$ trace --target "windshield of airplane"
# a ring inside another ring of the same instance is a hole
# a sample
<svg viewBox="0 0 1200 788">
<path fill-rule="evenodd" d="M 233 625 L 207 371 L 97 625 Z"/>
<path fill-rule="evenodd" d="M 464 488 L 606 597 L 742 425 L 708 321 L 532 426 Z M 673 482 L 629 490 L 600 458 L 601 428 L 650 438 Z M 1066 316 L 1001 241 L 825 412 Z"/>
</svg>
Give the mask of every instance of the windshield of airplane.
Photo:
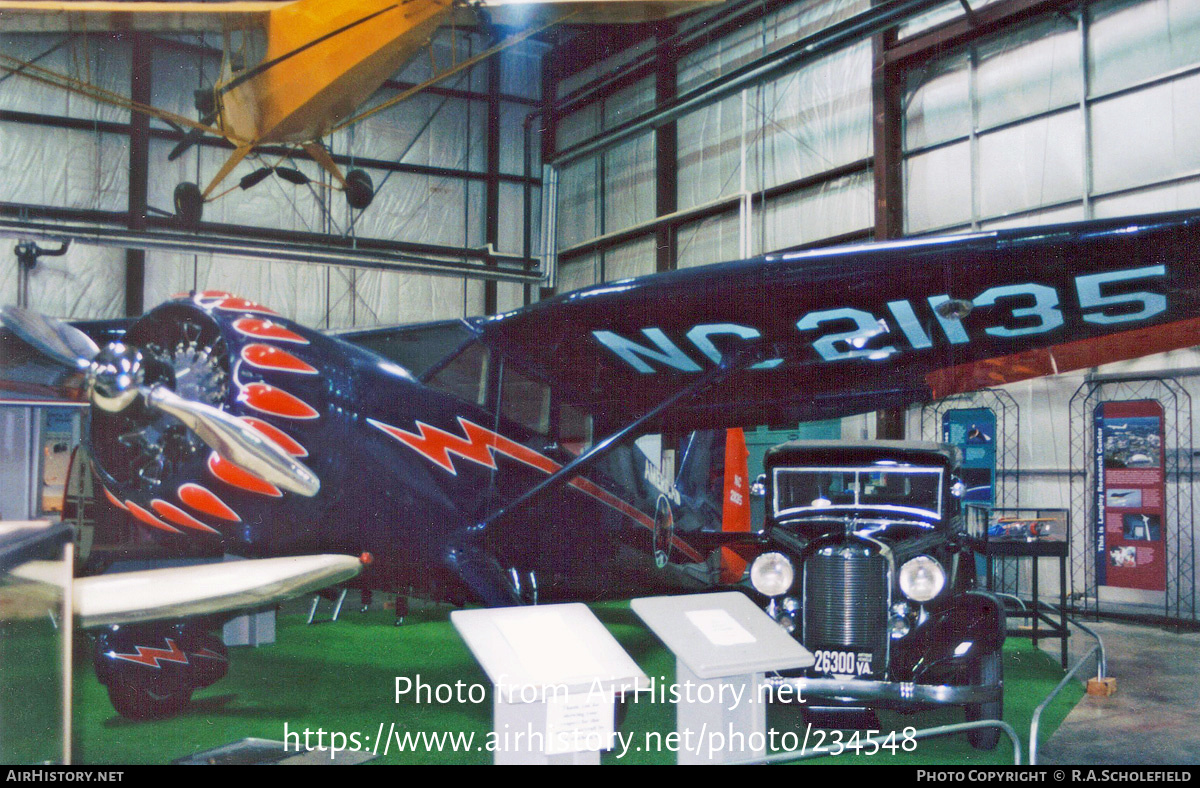
<svg viewBox="0 0 1200 788">
<path fill-rule="evenodd" d="M 857 468 L 776 468 L 774 472 L 774 511 L 776 515 L 871 508 L 934 517 L 941 517 L 942 469 L 892 466 L 884 468 L 873 466 Z"/>
<path fill-rule="evenodd" d="M 408 370 L 418 377 L 423 377 L 428 370 L 459 348 L 474 335 L 469 326 L 461 320 L 341 333 L 339 337 L 387 358 Z"/>
</svg>

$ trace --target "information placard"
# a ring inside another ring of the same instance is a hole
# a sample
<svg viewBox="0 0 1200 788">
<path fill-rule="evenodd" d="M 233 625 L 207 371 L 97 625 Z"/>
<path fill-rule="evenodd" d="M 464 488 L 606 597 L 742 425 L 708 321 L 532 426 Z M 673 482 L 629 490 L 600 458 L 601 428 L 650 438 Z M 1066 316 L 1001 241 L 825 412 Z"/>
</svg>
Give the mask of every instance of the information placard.
<svg viewBox="0 0 1200 788">
<path fill-rule="evenodd" d="M 1096 479 L 1096 564 L 1098 585 L 1154 591 L 1165 591 L 1166 580 L 1165 529 L 1165 490 L 1162 404 L 1152 400 L 1100 403 L 1095 412 Z"/>
</svg>

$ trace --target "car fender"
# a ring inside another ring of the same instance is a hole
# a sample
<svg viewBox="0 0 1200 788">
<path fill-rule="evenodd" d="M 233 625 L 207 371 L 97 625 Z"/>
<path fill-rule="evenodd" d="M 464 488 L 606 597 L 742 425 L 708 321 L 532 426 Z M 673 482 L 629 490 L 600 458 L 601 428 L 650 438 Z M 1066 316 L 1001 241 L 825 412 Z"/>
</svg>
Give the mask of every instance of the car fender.
<svg viewBox="0 0 1200 788">
<path fill-rule="evenodd" d="M 903 652 L 915 657 L 910 666 L 913 681 L 953 681 L 983 657 L 1000 649 L 1006 637 L 1006 618 L 1004 605 L 998 597 L 986 591 L 973 590 L 959 594 L 945 606 L 935 609 L 903 642 Z"/>
</svg>

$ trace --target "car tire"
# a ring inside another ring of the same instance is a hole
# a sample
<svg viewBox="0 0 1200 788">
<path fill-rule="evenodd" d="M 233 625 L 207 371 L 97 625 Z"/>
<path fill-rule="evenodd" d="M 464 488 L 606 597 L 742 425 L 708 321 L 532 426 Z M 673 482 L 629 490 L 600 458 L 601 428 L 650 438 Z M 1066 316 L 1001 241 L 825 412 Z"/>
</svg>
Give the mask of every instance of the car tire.
<svg viewBox="0 0 1200 788">
<path fill-rule="evenodd" d="M 973 684 L 979 686 L 1002 686 L 1003 670 L 1002 655 L 998 650 L 985 656 L 979 660 L 972 672 Z M 965 707 L 965 717 L 968 722 L 991 719 L 1001 720 L 1003 715 L 1003 694 L 998 700 L 977 704 L 970 704 Z M 979 750 L 993 750 L 997 745 L 1001 735 L 1001 729 L 995 727 L 974 729 L 967 732 L 967 738 L 972 747 Z"/>
<path fill-rule="evenodd" d="M 162 694 L 145 687 L 138 687 L 116 681 L 107 687 L 110 700 L 115 710 L 123 717 L 134 720 L 160 720 L 176 716 L 184 710 L 191 701 L 192 688 Z"/>
</svg>

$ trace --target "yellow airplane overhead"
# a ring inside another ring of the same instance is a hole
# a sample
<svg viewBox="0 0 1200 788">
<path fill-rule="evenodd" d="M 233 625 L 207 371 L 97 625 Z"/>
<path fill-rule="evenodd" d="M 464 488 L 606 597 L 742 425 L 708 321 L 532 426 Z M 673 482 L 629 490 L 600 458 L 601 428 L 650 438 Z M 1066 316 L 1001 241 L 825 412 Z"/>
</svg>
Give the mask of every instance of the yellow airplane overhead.
<svg viewBox="0 0 1200 788">
<path fill-rule="evenodd" d="M 523 31 L 504 40 L 484 56 L 516 43 L 556 22 L 607 23 L 652 21 L 709 4 L 711 0 L 553 0 L 546 2 L 505 0 L 469 5 L 453 0 L 295 0 L 280 2 L 116 2 L 109 0 L 0 0 L 0 28 L 7 32 L 83 32 L 125 30 L 165 32 L 225 32 L 227 49 L 220 80 L 213 87 L 211 103 L 204 102 L 200 123 L 138 104 L 22 60 L 0 55 L 0 70 L 51 84 L 191 128 L 188 140 L 171 154 L 175 157 L 198 135 L 209 133 L 226 138 L 236 149 L 205 188 L 182 183 L 175 193 L 176 213 L 188 224 L 199 220 L 202 207 L 234 168 L 259 146 L 271 144 L 298 146 L 328 172 L 354 209 L 366 208 L 373 196 L 373 187 L 365 171 L 342 173 L 319 140 L 355 119 L 354 111 L 408 60 L 425 47 L 438 27 L 453 22 L 474 23 L 481 12 L 497 25 L 518 27 Z M 255 62 L 229 56 L 229 35 L 237 31 L 251 34 Z M 470 65 L 479 57 L 442 71 L 418 90 Z M 260 180 L 273 168 L 263 168 Z"/>
</svg>

